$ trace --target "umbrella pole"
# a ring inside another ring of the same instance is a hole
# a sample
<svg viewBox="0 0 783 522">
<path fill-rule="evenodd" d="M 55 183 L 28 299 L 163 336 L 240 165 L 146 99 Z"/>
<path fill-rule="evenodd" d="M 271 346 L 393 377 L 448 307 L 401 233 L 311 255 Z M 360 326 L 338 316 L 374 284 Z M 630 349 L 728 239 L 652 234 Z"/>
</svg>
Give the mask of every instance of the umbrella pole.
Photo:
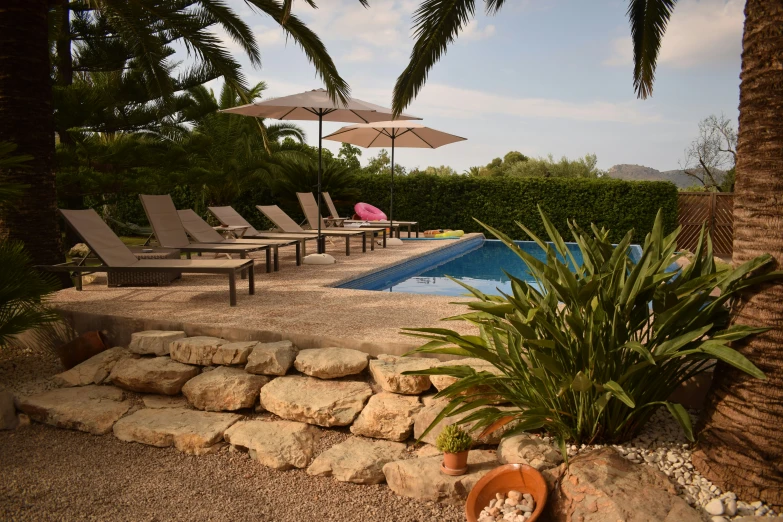
<svg viewBox="0 0 783 522">
<path fill-rule="evenodd" d="M 321 235 L 321 225 L 322 221 L 321 206 L 322 197 L 321 193 L 322 189 L 322 123 L 323 115 L 319 110 L 319 162 L 317 183 L 318 221 L 317 246 L 317 253 L 321 254 L 324 253 L 324 248 Z"/>
<path fill-rule="evenodd" d="M 394 238 L 393 217 L 393 202 L 394 180 L 394 161 L 395 137 L 393 134 L 391 137 L 392 144 L 391 161 L 391 175 L 390 198 L 390 237 Z"/>
</svg>

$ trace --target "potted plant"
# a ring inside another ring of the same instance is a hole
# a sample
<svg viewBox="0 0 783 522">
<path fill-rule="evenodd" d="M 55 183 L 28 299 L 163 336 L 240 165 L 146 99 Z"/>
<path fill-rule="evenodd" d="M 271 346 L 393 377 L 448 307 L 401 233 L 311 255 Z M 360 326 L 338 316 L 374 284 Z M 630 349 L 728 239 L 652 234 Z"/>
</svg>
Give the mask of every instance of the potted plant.
<svg viewBox="0 0 783 522">
<path fill-rule="evenodd" d="M 473 440 L 469 433 L 457 425 L 450 425 L 445 427 L 436 440 L 436 447 L 445 454 L 441 469 L 446 475 L 456 476 L 464 474 L 467 470 L 467 462 L 469 451 L 473 443 Z"/>
</svg>

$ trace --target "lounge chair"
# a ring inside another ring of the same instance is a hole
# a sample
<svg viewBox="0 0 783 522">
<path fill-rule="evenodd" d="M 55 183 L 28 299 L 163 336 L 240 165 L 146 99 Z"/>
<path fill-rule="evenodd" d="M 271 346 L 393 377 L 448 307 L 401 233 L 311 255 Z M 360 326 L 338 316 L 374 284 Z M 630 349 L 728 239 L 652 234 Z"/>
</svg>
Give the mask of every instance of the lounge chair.
<svg viewBox="0 0 783 522">
<path fill-rule="evenodd" d="M 302 234 L 311 235 L 317 232 L 313 230 L 306 230 L 301 227 L 282 210 L 277 205 L 261 206 L 260 205 L 255 207 L 265 215 L 268 219 L 274 223 L 277 228 L 287 234 Z M 326 237 L 340 237 L 345 238 L 346 252 L 346 256 L 350 256 L 350 238 L 361 236 L 362 240 L 362 251 L 366 253 L 367 233 L 373 234 L 365 230 L 347 230 L 341 229 L 339 230 L 332 228 L 326 230 L 324 226 L 321 232 L 322 240 Z M 386 238 L 385 229 L 383 229 L 383 246 L 386 247 Z M 374 244 L 371 240 L 371 249 L 374 249 Z"/>
<path fill-rule="evenodd" d="M 332 217 L 324 219 L 327 223 L 340 227 L 346 224 L 361 224 L 362 227 L 367 226 L 379 226 L 390 227 L 391 221 L 373 221 L 357 220 L 339 217 L 339 214 L 328 192 L 322 192 L 323 198 Z M 407 227 L 408 238 L 411 238 L 412 228 L 415 226 L 416 237 L 419 238 L 419 224 L 415 221 L 410 221 L 394 220 L 394 227 L 397 231 L 397 237 L 400 238 L 400 229 L 403 225 Z"/>
<path fill-rule="evenodd" d="M 272 262 L 271 258 L 272 250 L 269 245 L 244 245 L 200 243 L 190 243 L 170 195 L 139 195 L 149 222 L 154 230 L 156 238 L 161 247 L 178 249 L 189 258 L 192 253 L 237 254 L 244 260 L 249 252 L 266 251 L 266 271 L 270 272 L 272 268 Z"/>
<path fill-rule="evenodd" d="M 249 295 L 255 294 L 253 266 L 253 259 L 236 260 L 232 259 L 220 260 L 210 260 L 138 259 L 92 208 L 86 210 L 59 210 L 65 220 L 89 247 L 102 264 L 95 266 L 81 265 L 74 262 L 39 267 L 51 271 L 75 273 L 79 275 L 77 282 L 77 290 L 81 290 L 81 275 L 92 273 L 127 272 L 148 272 L 153 271 L 164 272 L 228 274 L 229 283 L 230 305 L 236 306 L 236 273 L 248 272 Z"/>
<path fill-rule="evenodd" d="M 258 238 L 254 239 L 244 238 L 225 238 L 191 209 L 177 210 L 181 222 L 187 233 L 196 241 L 200 243 L 228 245 L 268 245 L 274 250 L 274 269 L 276 272 L 279 268 L 279 262 L 278 249 L 282 246 L 289 246 L 294 245 L 296 248 L 296 262 L 297 266 L 301 265 L 301 246 L 302 240 L 296 239 L 282 240 L 284 239 L 262 239 Z"/>
</svg>

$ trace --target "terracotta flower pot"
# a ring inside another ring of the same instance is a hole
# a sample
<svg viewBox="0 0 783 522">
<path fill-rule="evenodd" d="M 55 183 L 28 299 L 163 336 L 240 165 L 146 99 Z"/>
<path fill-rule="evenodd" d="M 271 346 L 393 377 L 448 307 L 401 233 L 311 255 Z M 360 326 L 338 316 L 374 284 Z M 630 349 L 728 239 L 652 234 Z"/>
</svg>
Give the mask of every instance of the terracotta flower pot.
<svg viewBox="0 0 783 522">
<path fill-rule="evenodd" d="M 466 473 L 467 469 L 467 462 L 469 450 L 457 453 L 444 453 L 444 457 L 441 469 L 444 473 L 453 476 L 457 476 Z"/>
<path fill-rule="evenodd" d="M 470 491 L 466 504 L 466 516 L 468 522 L 476 522 L 481 512 L 498 493 L 505 495 L 510 491 L 514 490 L 532 495 L 536 504 L 535 510 L 527 522 L 533 522 L 539 519 L 544 509 L 548 496 L 547 485 L 541 473 L 529 466 L 522 464 L 508 464 L 494 469 L 482 477 Z"/>
<path fill-rule="evenodd" d="M 55 350 L 65 369 L 70 369 L 80 363 L 105 350 L 106 348 L 101 335 L 99 331 L 89 331 L 67 343 L 55 349 Z"/>
</svg>

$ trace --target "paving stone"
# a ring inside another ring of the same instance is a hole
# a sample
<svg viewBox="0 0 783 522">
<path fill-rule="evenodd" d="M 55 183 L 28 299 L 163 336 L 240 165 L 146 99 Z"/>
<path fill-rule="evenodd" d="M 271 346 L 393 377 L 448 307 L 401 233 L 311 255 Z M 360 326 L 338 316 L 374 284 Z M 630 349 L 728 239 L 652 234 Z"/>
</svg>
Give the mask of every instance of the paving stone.
<svg viewBox="0 0 783 522">
<path fill-rule="evenodd" d="M 122 359 L 116 363 L 110 375 L 112 383 L 122 388 L 136 392 L 175 395 L 179 393 L 186 382 L 200 373 L 200 367 L 183 364 L 172 360 L 168 357 L 148 357 L 135 359 L 130 358 Z"/>
<path fill-rule="evenodd" d="M 400 395 L 388 392 L 382 392 L 372 396 L 350 428 L 351 432 L 357 435 L 393 441 L 404 441 L 410 437 L 414 423 L 414 416 L 422 407 L 419 397 Z"/>
<path fill-rule="evenodd" d="M 106 381 L 117 361 L 123 358 L 130 356 L 130 352 L 124 348 L 120 347 L 114 347 L 101 352 L 85 361 L 64 372 L 58 374 L 53 377 L 53 381 L 61 387 L 83 386 L 93 384 L 100 384 Z"/>
<path fill-rule="evenodd" d="M 343 348 L 320 348 L 318 349 L 308 349 L 299 351 L 294 363 L 296 370 L 307 375 L 323 379 L 332 379 L 361 373 L 368 366 L 369 355 L 361 351 Z"/>
<path fill-rule="evenodd" d="M 382 468 L 390 490 L 399 495 L 424 500 L 451 503 L 463 503 L 473 486 L 487 473 L 497 467 L 495 452 L 490 450 L 473 450 L 469 453 L 468 462 L 468 470 L 466 474 L 459 476 L 450 476 L 443 473 L 440 468 L 443 459 L 441 455 L 390 462 Z"/>
<path fill-rule="evenodd" d="M 406 447 L 403 443 L 384 441 L 375 441 L 358 437 L 352 437 L 334 446 L 319 455 L 313 462 L 307 470 L 308 475 L 321 476 L 331 476 L 340 481 L 361 484 L 378 484 L 384 482 L 385 478 L 382 469 L 385 464 L 404 458 Z"/>
<path fill-rule="evenodd" d="M 212 359 L 212 364 L 221 365 L 243 365 L 247 363 L 248 357 L 252 351 L 259 343 L 254 340 L 249 342 L 236 342 L 224 344 L 219 346 Z"/>
<path fill-rule="evenodd" d="M 269 378 L 264 376 L 249 374 L 242 369 L 226 367 L 219 367 L 211 371 L 199 375 L 188 381 L 182 388 L 182 393 L 194 407 L 201 410 L 212 411 L 234 411 L 239 409 L 253 407 L 258 398 L 262 386 L 269 382 Z"/>
<path fill-rule="evenodd" d="M 188 364 L 204 366 L 208 366 L 212 365 L 212 361 L 219 347 L 229 343 L 229 341 L 216 337 L 202 336 L 196 336 L 181 339 L 174 341 L 170 344 L 170 353 L 172 360 Z"/>
<path fill-rule="evenodd" d="M 160 447 L 174 447 L 183 452 L 196 455 L 208 453 L 214 450 L 215 445 L 222 441 L 225 430 L 243 417 L 239 414 L 205 412 L 189 409 L 165 408 L 163 409 L 142 409 L 118 421 L 114 426 L 114 436 L 123 441 L 140 443 Z"/>
<path fill-rule="evenodd" d="M 131 341 L 128 348 L 130 352 L 142 355 L 156 355 L 161 356 L 169 354 L 169 346 L 171 342 L 186 337 L 185 331 L 170 331 L 150 330 L 131 334 Z"/>
<path fill-rule="evenodd" d="M 420 394 L 431 387 L 430 376 L 416 376 L 402 375 L 402 372 L 427 369 L 433 367 L 438 361 L 433 359 L 410 357 L 399 357 L 391 355 L 380 355 L 377 360 L 370 361 L 370 370 L 374 378 L 384 391 L 401 394 L 413 395 Z"/>
<path fill-rule="evenodd" d="M 292 375 L 277 378 L 261 388 L 260 399 L 261 405 L 267 410 L 283 418 L 327 427 L 332 426 L 345 426 L 351 424 L 362 409 L 366 401 L 372 394 L 370 386 L 364 382 L 324 380 L 310 377 Z"/>
<path fill-rule="evenodd" d="M 57 389 L 30 396 L 18 398 L 18 407 L 33 420 L 58 427 L 83 431 L 99 435 L 111 432 L 112 426 L 130 409 L 132 402 L 124 400 L 124 393 L 115 387 L 90 385 L 90 386 Z"/>
<path fill-rule="evenodd" d="M 285 470 L 293 468 L 304 468 L 310 463 L 315 449 L 315 445 L 320 437 L 320 431 L 316 428 L 305 423 L 286 421 L 273 421 L 251 420 L 238 423 L 234 425 L 226 431 L 225 436 L 226 441 L 233 445 L 247 450 L 252 458 L 258 461 L 263 465 L 279 470 Z"/>
<path fill-rule="evenodd" d="M 285 375 L 288 370 L 292 365 L 297 355 L 297 348 L 289 341 L 281 341 L 272 343 L 260 343 L 254 348 L 249 356 L 245 370 L 250 373 L 276 376 Z"/>
</svg>

